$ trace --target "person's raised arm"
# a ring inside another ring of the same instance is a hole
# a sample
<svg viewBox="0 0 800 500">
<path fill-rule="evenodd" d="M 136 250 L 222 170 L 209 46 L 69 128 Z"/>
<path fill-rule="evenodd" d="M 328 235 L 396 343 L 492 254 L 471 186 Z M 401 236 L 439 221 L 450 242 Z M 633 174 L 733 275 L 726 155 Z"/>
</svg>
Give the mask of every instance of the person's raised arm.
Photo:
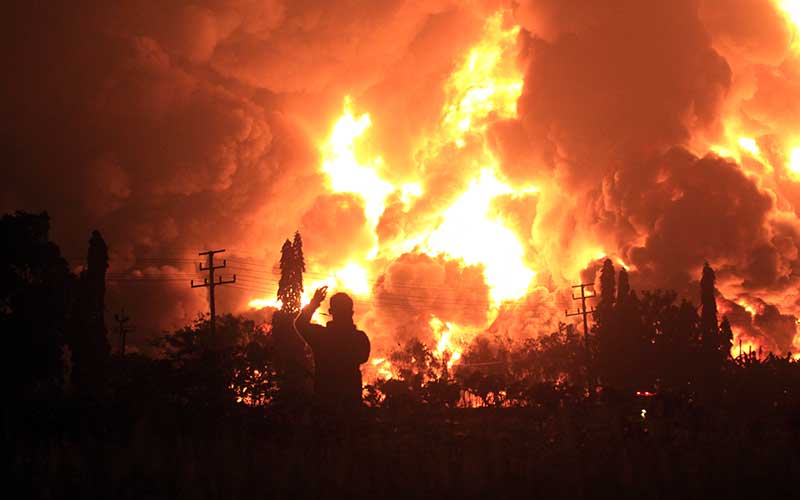
<svg viewBox="0 0 800 500">
<path fill-rule="evenodd" d="M 308 305 L 303 308 L 295 320 L 294 324 L 296 332 L 305 340 L 308 332 L 310 330 L 311 320 L 314 313 L 324 300 L 327 293 L 327 286 L 323 286 L 315 291 L 314 295 Z"/>
</svg>

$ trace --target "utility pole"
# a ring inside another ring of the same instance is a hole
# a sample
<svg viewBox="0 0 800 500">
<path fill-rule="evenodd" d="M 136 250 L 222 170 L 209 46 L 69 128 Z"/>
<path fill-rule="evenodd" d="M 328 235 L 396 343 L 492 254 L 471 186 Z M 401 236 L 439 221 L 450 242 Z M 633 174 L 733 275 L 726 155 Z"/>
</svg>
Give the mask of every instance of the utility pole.
<svg viewBox="0 0 800 500">
<path fill-rule="evenodd" d="M 114 315 L 114 319 L 118 324 L 118 332 L 120 340 L 120 352 L 123 357 L 125 356 L 126 346 L 126 339 L 127 333 L 130 333 L 134 329 L 126 325 L 130 319 L 126 314 L 123 307 L 120 312 Z"/>
<path fill-rule="evenodd" d="M 596 308 L 587 309 L 586 302 L 587 299 L 595 297 L 596 293 L 592 290 L 590 295 L 586 295 L 586 289 L 595 285 L 583 283 L 581 284 L 572 286 L 572 289 L 580 288 L 580 296 L 575 296 L 573 291 L 572 300 L 581 300 L 581 308 L 575 312 L 571 313 L 567 310 L 565 310 L 566 317 L 570 317 L 579 315 L 583 316 L 584 339 L 584 345 L 586 360 L 587 390 L 591 398 L 593 379 L 590 367 L 591 359 L 589 346 L 588 327 L 588 315 L 595 312 Z"/>
<path fill-rule="evenodd" d="M 191 288 L 209 287 L 209 299 L 211 327 L 211 333 L 213 336 L 216 332 L 215 290 L 215 287 L 236 282 L 236 275 L 234 274 L 232 280 L 225 280 L 220 276 L 216 282 L 214 276 L 215 270 L 226 268 L 226 260 L 223 260 L 222 265 L 214 266 L 214 255 L 218 253 L 223 253 L 226 249 L 212 250 L 204 252 L 200 252 L 198 256 L 207 256 L 207 264 L 205 268 L 201 262 L 200 264 L 199 271 L 209 271 L 209 277 L 204 279 L 202 284 L 195 285 L 192 279 L 190 283 Z"/>
</svg>

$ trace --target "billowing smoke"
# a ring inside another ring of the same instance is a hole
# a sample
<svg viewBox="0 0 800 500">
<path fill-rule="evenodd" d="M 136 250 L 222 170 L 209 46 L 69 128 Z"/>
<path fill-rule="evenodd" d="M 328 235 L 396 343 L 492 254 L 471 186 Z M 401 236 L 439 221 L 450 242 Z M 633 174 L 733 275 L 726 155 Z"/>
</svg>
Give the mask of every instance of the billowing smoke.
<svg viewBox="0 0 800 500">
<path fill-rule="evenodd" d="M 229 268 L 240 280 L 218 293 L 219 311 L 244 311 L 252 298 L 275 295 L 275 266 L 283 240 L 300 229 L 308 262 L 307 284 L 327 279 L 356 293 L 358 320 L 388 347 L 416 334 L 431 335 L 431 317 L 469 331 L 521 336 L 555 330 L 570 302 L 569 286 L 590 273 L 602 254 L 629 268 L 634 289 L 672 288 L 695 301 L 700 270 L 706 259 L 717 270 L 720 310 L 729 315 L 736 334 L 776 351 L 795 350 L 800 229 L 795 212 L 800 196 L 800 50 L 796 43 L 798 28 L 780 0 L 678 0 L 666 2 L 568 0 L 375 2 L 260 0 L 22 2 L 5 13 L 3 30 L 2 147 L 7 181 L 0 186 L 0 210 L 48 210 L 53 218 L 53 238 L 78 266 L 92 228 L 103 232 L 111 251 L 108 313 L 126 306 L 142 337 L 188 322 L 205 308 L 205 294 L 188 286 L 201 250 L 226 247 Z M 337 129 L 352 142 L 332 144 Z M 359 186 L 339 185 L 343 178 L 363 180 Z"/>
<path fill-rule="evenodd" d="M 616 2 L 612 5 L 594 2 L 523 2 L 516 17 L 528 31 L 523 43 L 528 64 L 517 124 L 505 124 L 496 132 L 511 176 L 547 176 L 568 193 L 539 208 L 538 231 L 544 244 L 553 246 L 549 254 L 575 259 L 575 245 L 586 245 L 579 239 L 562 237 L 576 228 L 632 268 L 632 280 L 638 288 L 670 287 L 696 300 L 696 285 L 703 260 L 717 267 L 721 291 L 728 299 L 751 302 L 758 296 L 765 307 L 739 325 L 748 336 L 767 338 L 771 348 L 786 352 L 792 349 L 796 308 L 797 222 L 794 211 L 798 189 L 786 152 L 792 139 L 791 103 L 795 81 L 792 74 L 798 60 L 791 39 L 797 29 L 776 2 Z M 741 151 L 728 151 L 716 145 L 732 143 Z M 540 157 L 539 165 L 518 165 Z"/>
</svg>

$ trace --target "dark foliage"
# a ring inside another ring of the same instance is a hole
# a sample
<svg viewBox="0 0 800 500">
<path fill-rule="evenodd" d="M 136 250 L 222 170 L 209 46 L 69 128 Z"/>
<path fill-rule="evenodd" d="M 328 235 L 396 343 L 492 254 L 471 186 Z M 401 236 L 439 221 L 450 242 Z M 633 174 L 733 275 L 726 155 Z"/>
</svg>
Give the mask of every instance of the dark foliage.
<svg viewBox="0 0 800 500">
<path fill-rule="evenodd" d="M 234 401 L 253 406 L 263 406 L 274 399 L 278 391 L 278 374 L 274 359 L 274 345 L 266 325 L 257 325 L 253 320 L 227 314 L 217 318 L 216 335 L 211 334 L 209 318 L 202 316 L 192 324 L 162 338 L 160 344 L 169 363 L 169 391 L 177 404 L 216 408 L 224 408 Z"/>
<path fill-rule="evenodd" d="M 50 219 L 47 213 L 34 214 L 19 212 L 13 215 L 4 215 L 0 221 L 0 330 L 3 334 L 5 361 L 1 364 L 3 368 L 2 379 L 8 393 L 14 398 L 37 396 L 52 397 L 61 391 L 64 370 L 63 351 L 65 332 L 74 286 L 74 280 L 57 246 L 49 240 Z"/>
<path fill-rule="evenodd" d="M 790 496 L 800 462 L 800 364 L 791 357 L 750 353 L 730 358 L 731 324 L 716 317 L 713 270 L 706 264 L 700 286 L 701 309 L 670 291 L 633 292 L 624 269 L 617 276 L 610 260 L 601 271 L 601 292 L 588 354 L 573 325 L 563 325 L 550 335 L 521 340 L 479 335 L 458 358 L 414 340 L 389 356 L 394 376 L 364 387 L 365 407 L 347 415 L 322 412 L 307 403 L 308 369 L 291 372 L 309 359 L 292 328 L 293 314 L 279 310 L 270 325 L 227 314 L 218 318 L 215 336 L 205 316 L 159 340 L 162 356 L 154 359 L 137 354 L 109 357 L 103 314 L 108 251 L 98 232 L 91 235 L 86 270 L 74 277 L 48 237 L 48 216 L 19 213 L 1 220 L 0 324 L 10 350 L 3 376 L 13 403 L 4 413 L 4 446 L 13 458 L 10 466 L 13 490 L 34 498 L 313 497 L 526 497 L 565 498 Z M 285 246 L 287 304 L 302 292 L 302 245 L 299 235 Z M 74 392 L 63 392 L 65 338 L 72 349 Z M 597 371 L 600 386 L 585 388 L 587 366 Z"/>
<path fill-rule="evenodd" d="M 89 242 L 86 268 L 80 274 L 75 282 L 74 298 L 71 310 L 67 339 L 72 361 L 71 380 L 74 387 L 82 396 L 99 397 L 104 391 L 107 375 L 107 367 L 110 350 L 104 317 L 105 309 L 105 278 L 108 267 L 108 249 L 99 231 L 94 231 Z"/>
</svg>

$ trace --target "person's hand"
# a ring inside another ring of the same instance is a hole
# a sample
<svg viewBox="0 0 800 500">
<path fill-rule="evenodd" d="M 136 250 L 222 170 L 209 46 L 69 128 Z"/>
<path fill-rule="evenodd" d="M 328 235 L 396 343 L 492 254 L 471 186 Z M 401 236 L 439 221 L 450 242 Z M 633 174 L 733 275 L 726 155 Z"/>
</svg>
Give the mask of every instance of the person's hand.
<svg viewBox="0 0 800 500">
<path fill-rule="evenodd" d="M 315 307 L 319 307 L 326 297 L 327 293 L 328 286 L 322 286 L 316 290 L 311 300 L 311 302 Z"/>
</svg>

